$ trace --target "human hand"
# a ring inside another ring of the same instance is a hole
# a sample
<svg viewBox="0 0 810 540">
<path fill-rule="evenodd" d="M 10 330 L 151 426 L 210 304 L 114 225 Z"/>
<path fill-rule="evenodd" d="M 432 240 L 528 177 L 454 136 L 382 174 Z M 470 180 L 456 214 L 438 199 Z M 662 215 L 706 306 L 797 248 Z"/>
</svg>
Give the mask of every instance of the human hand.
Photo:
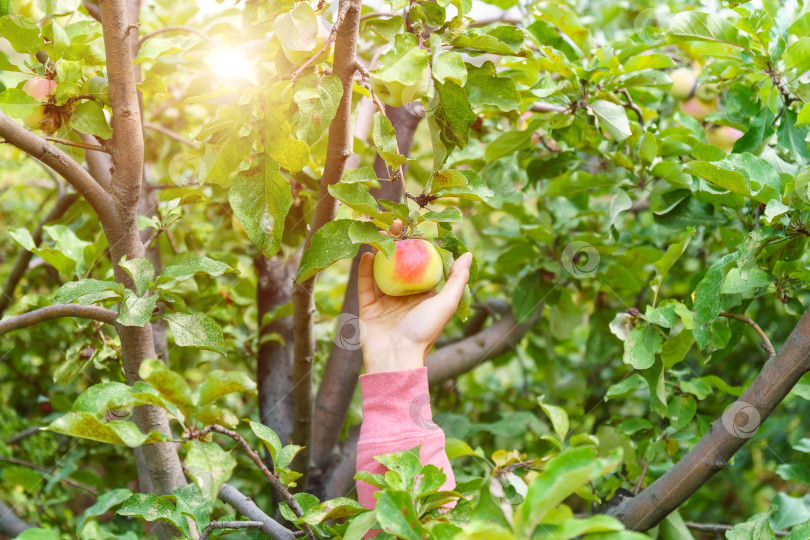
<svg viewBox="0 0 810 540">
<path fill-rule="evenodd" d="M 465 253 L 456 260 L 445 284 L 438 294 L 434 291 L 408 296 L 391 296 L 383 294 L 375 285 L 373 275 L 374 254 L 366 252 L 361 259 L 358 274 L 359 321 L 365 326 L 365 339 L 362 348 L 367 373 L 414 369 L 422 367 L 429 351 L 456 310 L 469 278 L 469 271 L 472 260 L 472 253 Z"/>
</svg>

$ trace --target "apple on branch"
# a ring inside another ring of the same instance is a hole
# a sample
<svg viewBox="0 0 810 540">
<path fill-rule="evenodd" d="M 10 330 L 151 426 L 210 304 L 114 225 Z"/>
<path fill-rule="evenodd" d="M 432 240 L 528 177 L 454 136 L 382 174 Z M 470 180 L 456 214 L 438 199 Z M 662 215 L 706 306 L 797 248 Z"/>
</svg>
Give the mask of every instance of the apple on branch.
<svg viewBox="0 0 810 540">
<path fill-rule="evenodd" d="M 443 275 L 443 265 L 441 257 L 436 247 L 428 241 L 423 239 L 404 239 L 396 241 L 394 253 L 389 259 L 383 251 L 378 251 L 375 257 L 373 265 L 373 273 L 376 284 L 383 293 L 392 296 L 402 296 L 418 294 L 429 291 L 437 286 Z"/>
<path fill-rule="evenodd" d="M 742 131 L 729 126 L 713 126 L 707 129 L 706 138 L 709 143 L 723 149 L 726 153 L 730 153 L 732 150 L 736 141 L 741 138 L 744 134 Z"/>
<path fill-rule="evenodd" d="M 694 94 L 697 84 L 698 76 L 691 68 L 679 68 L 670 74 L 673 83 L 670 91 L 670 95 L 677 100 L 684 100 L 689 98 Z"/>
<path fill-rule="evenodd" d="M 23 119 L 23 123 L 31 129 L 40 129 L 46 133 L 51 134 L 58 130 L 61 125 L 61 114 L 56 110 L 47 106 L 52 101 L 57 89 L 57 82 L 51 79 L 37 76 L 30 79 L 23 85 L 22 90 L 30 97 L 41 103 L 35 112 Z"/>
</svg>

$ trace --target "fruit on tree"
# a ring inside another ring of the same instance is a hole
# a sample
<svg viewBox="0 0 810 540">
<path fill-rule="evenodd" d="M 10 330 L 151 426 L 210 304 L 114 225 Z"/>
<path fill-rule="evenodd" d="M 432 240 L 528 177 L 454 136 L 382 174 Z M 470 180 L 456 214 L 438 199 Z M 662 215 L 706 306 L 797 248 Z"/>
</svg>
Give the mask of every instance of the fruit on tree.
<svg viewBox="0 0 810 540">
<path fill-rule="evenodd" d="M 23 16 L 37 23 L 45 17 L 45 15 L 37 6 L 34 0 L 12 0 L 11 4 L 11 14 L 15 16 Z"/>
<path fill-rule="evenodd" d="M 302 65 L 324 47 L 330 34 L 325 25 L 321 17 L 317 17 L 317 33 L 315 37 L 315 47 L 311 50 L 298 50 L 286 48 L 282 44 L 282 50 L 287 59 L 293 64 L 298 66 Z M 326 51 L 324 58 L 330 53 Z"/>
<path fill-rule="evenodd" d="M 706 138 L 709 143 L 723 149 L 726 153 L 730 153 L 732 150 L 736 141 L 741 138 L 744 134 L 742 131 L 728 126 L 715 126 L 707 129 Z"/>
<path fill-rule="evenodd" d="M 373 91 L 380 99 L 384 103 L 390 106 L 398 107 L 416 100 L 420 99 L 426 95 L 430 89 L 431 79 L 431 73 L 430 69 L 427 65 L 420 74 L 418 79 L 411 84 L 404 84 L 398 81 L 386 82 L 379 79 L 372 72 L 370 78 L 371 86 Z"/>
<path fill-rule="evenodd" d="M 686 68 L 680 68 L 670 73 L 673 83 L 670 91 L 670 95 L 677 100 L 684 100 L 692 96 L 695 90 L 698 78 L 697 74 L 692 69 Z"/>
<path fill-rule="evenodd" d="M 681 102 L 679 107 L 680 111 L 699 121 L 703 121 L 706 117 L 717 109 L 717 103 L 716 99 L 711 101 L 705 101 L 697 97 L 693 97 Z"/>
<path fill-rule="evenodd" d="M 40 77 L 33 77 L 24 83 L 22 90 L 32 98 L 42 103 L 47 103 L 51 97 L 55 94 L 57 86 L 57 82 L 51 79 Z"/>
<path fill-rule="evenodd" d="M 430 291 L 438 284 L 442 276 L 443 265 L 441 257 L 438 251 L 429 241 L 421 239 L 404 239 L 396 242 L 394 253 L 389 259 L 383 251 L 378 251 L 374 259 L 373 268 L 374 279 L 381 291 L 388 295 L 395 296 L 406 296 Z"/>
<path fill-rule="evenodd" d="M 30 115 L 23 119 L 24 124 L 31 129 L 40 129 L 47 134 L 51 134 L 57 131 L 62 123 L 61 115 L 58 110 L 47 105 L 51 100 L 56 92 L 57 82 L 51 79 L 40 77 L 33 77 L 24 83 L 22 90 L 28 95 L 42 104 Z"/>
</svg>

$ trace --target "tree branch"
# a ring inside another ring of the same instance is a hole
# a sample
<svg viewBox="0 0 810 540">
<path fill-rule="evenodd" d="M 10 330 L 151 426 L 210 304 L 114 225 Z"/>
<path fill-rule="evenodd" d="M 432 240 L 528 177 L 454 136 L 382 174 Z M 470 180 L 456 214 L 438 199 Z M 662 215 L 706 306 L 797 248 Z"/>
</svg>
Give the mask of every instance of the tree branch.
<svg viewBox="0 0 810 540">
<path fill-rule="evenodd" d="M 348 158 L 352 153 L 353 142 L 351 110 L 360 12 L 362 0 L 342 0 L 341 4 L 348 3 L 341 33 L 336 39 L 333 71 L 342 81 L 343 93 L 337 112 L 329 128 L 329 139 L 323 176 L 320 180 L 320 186 L 314 215 L 304 247 L 309 248 L 312 236 L 324 225 L 332 221 L 337 213 L 337 201 L 328 193 L 328 187 L 336 183 L 342 178 Z M 294 323 L 294 355 L 293 378 L 295 401 L 295 415 L 292 437 L 294 443 L 304 447 L 295 460 L 294 468 L 304 475 L 299 479 L 300 490 L 306 489 L 311 462 L 312 420 L 313 413 L 312 370 L 315 348 L 313 321 L 315 308 L 313 296 L 315 277 L 294 285 L 293 293 Z"/>
<path fill-rule="evenodd" d="M 104 190 L 109 192 L 112 166 L 112 160 L 110 154 L 92 151 L 89 151 L 85 153 L 85 159 L 87 168 L 91 175 L 101 186 Z M 86 143 L 90 143 L 95 140 L 93 136 L 83 133 L 79 133 L 80 138 Z"/>
<path fill-rule="evenodd" d="M 162 126 L 162 125 L 150 122 L 143 122 L 143 127 L 147 129 L 159 132 L 176 141 L 189 146 L 195 149 L 199 149 L 199 144 L 169 129 Z"/>
<path fill-rule="evenodd" d="M 21 466 L 43 472 L 52 477 L 56 476 L 52 469 L 47 468 L 28 461 L 14 458 L 0 456 L 0 461 Z M 94 495 L 98 496 L 98 491 L 95 487 L 87 485 L 69 477 L 63 477 L 58 480 L 63 483 L 88 492 Z M 35 429 L 39 432 L 39 427 Z"/>
<path fill-rule="evenodd" d="M 727 312 L 720 312 L 718 316 L 734 319 L 749 325 L 757 332 L 763 341 L 762 346 L 767 353 L 769 357 L 775 356 L 776 352 L 769 338 L 757 323 L 743 314 L 739 314 Z"/>
<path fill-rule="evenodd" d="M 810 368 L 810 309 L 803 314 L 778 354 L 768 359 L 757 377 L 736 403 L 732 404 L 721 417 L 714 421 L 704 436 L 681 460 L 637 496 L 624 500 L 609 512 L 632 530 L 644 531 L 653 527 L 684 502 L 718 472 L 750 438 Z"/>
<path fill-rule="evenodd" d="M 85 169 L 60 149 L 22 127 L 5 114 L 0 111 L 0 136 L 11 144 L 49 166 L 75 188 L 88 202 L 94 210 L 104 228 L 114 227 L 116 221 L 111 197 L 92 177 Z"/>
<path fill-rule="evenodd" d="M 194 28 L 186 26 L 168 26 L 146 34 L 142 37 L 140 39 L 138 43 L 138 47 L 142 46 L 145 41 L 153 37 L 162 33 L 178 31 L 190 33 L 197 35 L 212 44 L 218 44 L 218 42 L 203 32 Z"/>
<path fill-rule="evenodd" d="M 565 107 L 539 102 L 535 102 L 530 108 L 531 111 L 537 113 L 547 113 L 551 112 L 556 113 L 563 113 L 570 112 L 570 109 Z"/>
<path fill-rule="evenodd" d="M 199 540 L 208 540 L 210 534 L 216 529 L 233 529 L 256 528 L 261 529 L 266 524 L 262 521 L 213 521 L 205 528 Z"/>
<path fill-rule="evenodd" d="M 236 432 L 215 424 L 207 426 L 198 433 L 198 437 L 201 438 L 211 432 L 214 432 L 228 436 L 232 439 L 240 446 L 242 450 L 256 465 L 277 493 L 281 495 L 285 502 L 295 514 L 299 517 L 303 516 L 303 511 L 298 502 L 281 482 L 276 474 L 270 471 L 264 463 L 258 453 L 253 450 L 244 438 Z M 310 540 L 314 540 L 314 536 L 308 524 L 303 524 L 302 527 Z"/>
<path fill-rule="evenodd" d="M 287 529 L 274 520 L 260 509 L 252 500 L 228 484 L 223 484 L 220 489 L 218 495 L 221 500 L 234 508 L 237 512 L 251 520 L 262 522 L 260 529 L 262 533 L 275 540 L 295 540 L 295 536 L 292 531 Z"/>
<path fill-rule="evenodd" d="M 435 386 L 447 380 L 467 372 L 473 369 L 483 362 L 497 357 L 511 349 L 520 341 L 539 318 L 543 308 L 542 303 L 531 317 L 523 321 L 516 321 L 511 310 L 500 319 L 481 332 L 439 349 L 428 355 L 425 363 L 428 369 L 428 377 L 430 385 Z"/>
<path fill-rule="evenodd" d="M 697 531 L 710 532 L 721 535 L 725 538 L 725 533 L 732 530 L 734 527 L 730 525 L 722 524 L 703 523 L 689 522 L 685 522 L 686 527 Z M 789 535 L 789 531 L 776 531 L 773 533 L 777 536 L 785 536 Z"/>
<path fill-rule="evenodd" d="M 331 47 L 332 43 L 336 40 L 337 35 L 345 19 L 346 14 L 351 4 L 345 1 L 340 3 L 335 18 L 334 24 L 326 41 L 322 48 L 306 61 L 306 62 L 293 72 L 290 80 L 295 81 L 306 68 L 314 63 L 317 58 L 318 58 Z"/>
<path fill-rule="evenodd" d="M 16 537 L 27 529 L 32 528 L 32 526 L 20 518 L 14 513 L 12 508 L 8 507 L 3 501 L 0 501 L 0 533 L 6 535 L 10 538 Z"/>
<path fill-rule="evenodd" d="M 53 305 L 41 308 L 0 321 L 0 336 L 12 331 L 31 326 L 46 321 L 64 317 L 72 317 L 87 318 L 114 325 L 118 315 L 115 311 L 95 305 L 67 304 Z"/>
<path fill-rule="evenodd" d="M 19 254 L 7 278 L 0 296 L 0 318 L 12 302 L 15 289 L 24 275 L 33 256 L 33 252 L 23 249 Z M 38 224 L 31 235 L 35 245 L 40 245 L 42 237 L 42 230 L 45 225 L 62 217 L 78 198 L 78 193 L 68 193 L 60 196 L 57 200 L 54 207 L 48 213 Z"/>
</svg>

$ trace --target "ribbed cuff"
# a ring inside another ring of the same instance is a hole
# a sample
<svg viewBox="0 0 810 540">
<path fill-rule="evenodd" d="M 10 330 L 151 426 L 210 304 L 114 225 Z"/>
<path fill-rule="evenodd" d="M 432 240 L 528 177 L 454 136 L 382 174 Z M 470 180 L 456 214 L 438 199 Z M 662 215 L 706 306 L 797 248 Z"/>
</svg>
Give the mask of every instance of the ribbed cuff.
<svg viewBox="0 0 810 540">
<path fill-rule="evenodd" d="M 375 438 L 376 433 L 385 434 L 389 439 L 392 434 L 420 434 L 437 429 L 432 419 L 427 373 L 427 367 L 409 370 L 366 374 L 360 376 L 362 399 L 363 422 L 361 428 L 361 436 L 366 435 Z"/>
</svg>

